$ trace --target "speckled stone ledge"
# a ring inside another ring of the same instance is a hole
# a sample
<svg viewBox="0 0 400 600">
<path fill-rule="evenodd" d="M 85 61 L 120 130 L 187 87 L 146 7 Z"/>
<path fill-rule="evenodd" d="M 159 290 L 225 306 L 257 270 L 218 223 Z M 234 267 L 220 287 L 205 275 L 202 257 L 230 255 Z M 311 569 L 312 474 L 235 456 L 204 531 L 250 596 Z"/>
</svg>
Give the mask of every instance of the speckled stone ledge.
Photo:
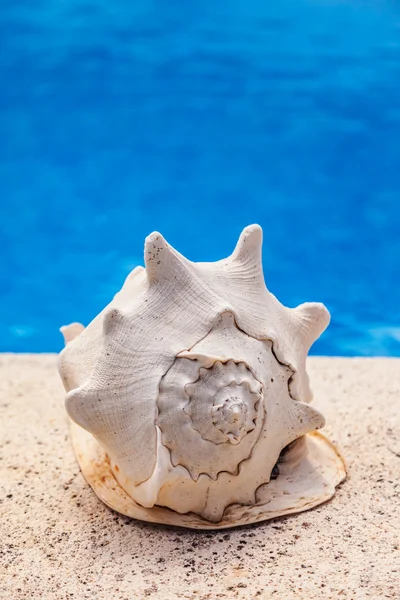
<svg viewBox="0 0 400 600">
<path fill-rule="evenodd" d="M 400 598 L 400 359 L 310 358 L 309 368 L 316 406 L 322 409 L 328 419 L 327 432 L 340 447 L 348 463 L 349 478 L 338 490 L 333 500 L 308 512 L 240 529 L 206 533 L 155 526 L 130 520 L 107 509 L 97 498 L 81 476 L 70 444 L 68 423 L 63 406 L 64 393 L 56 371 L 56 355 L 0 355 L 0 394 L 1 422 L 0 472 L 1 478 L 0 516 L 1 520 L 0 597 L 9 600 L 82 600 L 92 598 L 98 600 L 185 599 L 196 600 L 276 598 L 282 600 Z"/>
</svg>

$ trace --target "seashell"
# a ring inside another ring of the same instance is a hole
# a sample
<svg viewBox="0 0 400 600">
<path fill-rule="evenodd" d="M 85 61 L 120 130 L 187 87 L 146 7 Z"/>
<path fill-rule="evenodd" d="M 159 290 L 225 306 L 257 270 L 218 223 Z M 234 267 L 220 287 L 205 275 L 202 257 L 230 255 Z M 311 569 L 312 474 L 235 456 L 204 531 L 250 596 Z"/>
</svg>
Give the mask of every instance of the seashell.
<svg viewBox="0 0 400 600">
<path fill-rule="evenodd" d="M 134 269 L 112 301 L 86 328 L 75 323 L 62 329 L 67 345 L 60 355 L 59 369 L 67 394 L 65 405 L 70 418 L 73 443 L 83 474 L 101 500 L 118 512 L 142 520 L 202 529 L 231 527 L 305 510 L 329 499 L 346 475 L 344 461 L 331 443 L 317 431 L 326 424 L 323 415 L 309 404 L 312 398 L 305 366 L 308 349 L 328 325 L 330 317 L 326 308 L 320 303 L 305 303 L 294 309 L 285 308 L 265 287 L 261 260 L 262 230 L 255 224 L 244 230 L 231 257 L 212 263 L 193 263 L 174 250 L 159 233 L 150 234 L 145 243 L 145 266 Z"/>
</svg>

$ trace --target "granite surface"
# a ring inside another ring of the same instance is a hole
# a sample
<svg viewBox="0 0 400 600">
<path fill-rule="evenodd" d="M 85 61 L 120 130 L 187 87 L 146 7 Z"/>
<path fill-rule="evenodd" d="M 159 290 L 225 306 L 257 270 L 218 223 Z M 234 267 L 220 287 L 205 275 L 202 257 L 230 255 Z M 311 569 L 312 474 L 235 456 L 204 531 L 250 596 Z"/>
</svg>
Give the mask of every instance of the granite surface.
<svg viewBox="0 0 400 600">
<path fill-rule="evenodd" d="M 100 502 L 81 476 L 71 447 L 67 418 L 63 406 L 64 393 L 56 371 L 56 355 L 0 355 L 0 514 L 1 520 L 0 597 L 9 600 L 81 600 L 94 598 L 98 600 L 184 599 L 195 600 L 279 598 L 284 600 L 400 598 L 400 359 L 380 359 L 310 358 L 308 365 L 317 407 L 323 410 L 328 420 L 326 431 L 339 446 L 348 462 L 349 476 L 331 501 L 308 512 L 240 529 L 206 533 L 145 524 L 116 514 Z"/>
</svg>

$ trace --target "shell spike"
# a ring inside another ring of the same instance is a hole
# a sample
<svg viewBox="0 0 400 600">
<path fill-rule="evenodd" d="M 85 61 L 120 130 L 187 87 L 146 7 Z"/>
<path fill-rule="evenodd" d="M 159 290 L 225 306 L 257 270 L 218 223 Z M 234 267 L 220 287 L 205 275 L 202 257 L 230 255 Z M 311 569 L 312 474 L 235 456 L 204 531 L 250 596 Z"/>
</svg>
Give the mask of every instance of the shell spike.
<svg viewBox="0 0 400 600">
<path fill-rule="evenodd" d="M 326 424 L 325 418 L 319 410 L 314 407 L 304 403 L 299 402 L 294 404 L 295 413 L 297 418 L 298 424 L 298 435 L 303 435 L 310 432 L 323 428 Z"/>
<path fill-rule="evenodd" d="M 259 263 L 261 267 L 262 241 L 263 236 L 261 226 L 254 224 L 245 228 L 240 235 L 238 242 L 232 255 L 233 260 L 241 262 L 247 262 L 250 260 Z"/>
<path fill-rule="evenodd" d="M 80 322 L 75 322 L 68 325 L 60 327 L 60 331 L 63 336 L 65 344 L 66 345 L 77 337 L 83 332 L 85 328 Z"/>
<path fill-rule="evenodd" d="M 330 313 L 322 303 L 312 302 L 310 303 L 304 303 L 293 309 L 295 315 L 298 322 L 298 332 L 308 350 L 312 345 L 320 336 L 330 323 Z"/>
<path fill-rule="evenodd" d="M 124 316 L 119 308 L 112 308 L 105 311 L 103 318 L 103 332 L 105 336 L 111 333 L 117 325 L 119 325 L 124 320 Z"/>
<path fill-rule="evenodd" d="M 189 262 L 169 245 L 163 236 L 158 232 L 154 232 L 146 238 L 145 244 L 144 255 L 147 277 L 150 283 L 156 282 L 162 280 L 178 280 L 182 278 L 182 274 L 184 273 Z"/>
</svg>

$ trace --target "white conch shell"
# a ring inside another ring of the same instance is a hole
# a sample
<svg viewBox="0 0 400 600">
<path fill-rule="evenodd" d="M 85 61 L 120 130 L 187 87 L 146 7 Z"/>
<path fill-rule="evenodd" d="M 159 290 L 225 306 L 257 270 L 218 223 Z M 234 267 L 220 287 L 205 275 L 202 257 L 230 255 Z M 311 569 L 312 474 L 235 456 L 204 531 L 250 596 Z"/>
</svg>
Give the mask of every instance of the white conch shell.
<svg viewBox="0 0 400 600">
<path fill-rule="evenodd" d="M 343 460 L 322 435 L 305 436 L 324 426 L 324 417 L 307 403 L 312 399 L 304 363 L 309 349 L 329 323 L 329 313 L 322 304 L 308 303 L 293 309 L 285 308 L 265 287 L 261 261 L 262 230 L 254 224 L 244 230 L 232 255 L 227 259 L 212 263 L 192 263 L 173 249 L 159 233 L 152 233 L 145 242 L 145 268 L 135 268 L 110 304 L 84 331 L 76 324 L 62 328 L 67 344 L 60 356 L 59 369 L 67 392 L 66 409 L 73 422 L 74 442 L 79 462 L 86 477 L 100 497 L 115 510 L 146 520 L 200 528 L 231 526 L 307 509 L 331 497 L 337 484 L 346 477 Z M 300 482 L 295 479 L 309 470 L 307 480 Z M 275 464 L 285 464 L 285 476 Z M 282 453 L 296 439 L 295 447 Z M 295 495 L 298 487 L 303 495 Z"/>
</svg>

